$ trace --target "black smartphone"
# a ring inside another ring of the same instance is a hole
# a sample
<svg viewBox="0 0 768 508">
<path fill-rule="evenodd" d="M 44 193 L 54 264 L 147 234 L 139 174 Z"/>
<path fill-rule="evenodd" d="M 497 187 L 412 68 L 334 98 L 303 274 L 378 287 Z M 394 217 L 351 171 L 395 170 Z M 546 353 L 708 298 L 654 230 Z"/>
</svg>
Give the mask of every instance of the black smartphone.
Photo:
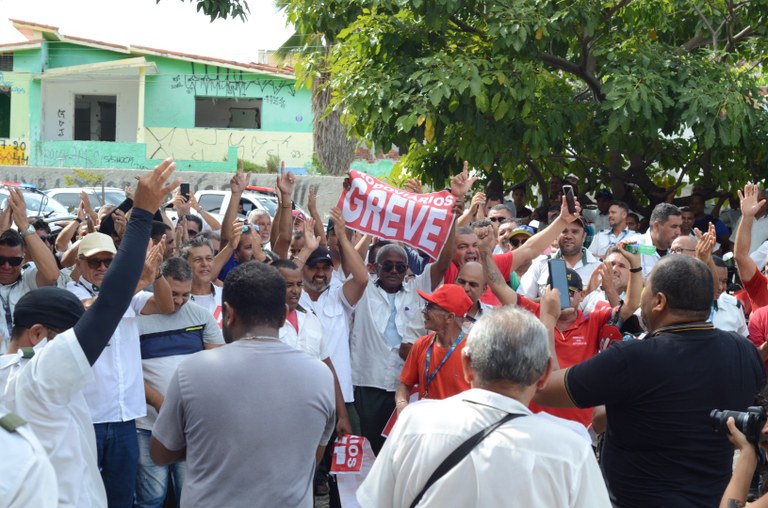
<svg viewBox="0 0 768 508">
<path fill-rule="evenodd" d="M 564 259 L 549 259 L 548 262 L 549 276 L 549 280 L 552 288 L 559 291 L 561 309 L 567 308 L 571 307 L 566 270 L 566 263 Z"/>
<path fill-rule="evenodd" d="M 573 187 L 570 185 L 563 185 L 562 188 L 564 196 L 565 196 L 569 212 L 572 214 L 576 213 L 576 208 L 574 195 L 573 191 Z"/>
<path fill-rule="evenodd" d="M 190 187 L 189 183 L 181 183 L 180 186 L 180 192 L 183 197 L 187 200 L 189 199 L 190 195 Z"/>
</svg>

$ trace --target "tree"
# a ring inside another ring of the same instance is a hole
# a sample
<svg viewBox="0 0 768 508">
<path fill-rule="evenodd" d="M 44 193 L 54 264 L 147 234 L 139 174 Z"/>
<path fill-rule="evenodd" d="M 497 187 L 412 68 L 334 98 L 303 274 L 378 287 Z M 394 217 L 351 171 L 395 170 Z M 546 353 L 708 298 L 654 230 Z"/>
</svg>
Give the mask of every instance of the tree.
<svg viewBox="0 0 768 508">
<path fill-rule="evenodd" d="M 224 19 L 231 18 L 239 18 L 244 21 L 250 11 L 246 0 L 188 0 L 189 2 L 196 2 L 197 13 L 201 11 L 210 17 L 211 21 L 215 21 L 218 18 Z M 160 3 L 161 0 L 156 0 L 156 3 Z M 187 0 L 180 0 L 184 2 Z"/>
<path fill-rule="evenodd" d="M 360 15 L 336 17 L 338 43 L 330 54 L 334 103 L 344 107 L 344 122 L 354 135 L 386 147 L 391 143 L 408 150 L 402 161 L 410 170 L 440 185 L 464 158 L 488 173 L 500 174 L 508 181 L 531 181 L 546 189 L 548 177 L 573 173 L 581 177 L 583 191 L 607 186 L 635 207 L 650 206 L 664 199 L 670 187 L 678 189 L 687 182 L 700 184 L 707 196 L 768 175 L 765 148 L 768 135 L 763 67 L 768 0 L 615 0 L 606 2 L 539 0 L 436 0 L 386 1 L 336 0 L 331 10 L 315 3 L 311 8 L 331 14 L 350 11 Z"/>
</svg>

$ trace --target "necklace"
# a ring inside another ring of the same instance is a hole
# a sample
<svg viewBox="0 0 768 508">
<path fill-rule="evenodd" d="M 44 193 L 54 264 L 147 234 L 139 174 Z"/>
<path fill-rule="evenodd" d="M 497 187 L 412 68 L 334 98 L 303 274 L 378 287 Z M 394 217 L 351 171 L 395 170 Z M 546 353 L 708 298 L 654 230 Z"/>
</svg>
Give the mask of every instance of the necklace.
<svg viewBox="0 0 768 508">
<path fill-rule="evenodd" d="M 258 335 L 256 336 L 247 336 L 241 337 L 237 340 L 245 340 L 266 341 L 274 341 L 279 342 L 279 338 L 274 336 L 264 336 Z"/>
</svg>

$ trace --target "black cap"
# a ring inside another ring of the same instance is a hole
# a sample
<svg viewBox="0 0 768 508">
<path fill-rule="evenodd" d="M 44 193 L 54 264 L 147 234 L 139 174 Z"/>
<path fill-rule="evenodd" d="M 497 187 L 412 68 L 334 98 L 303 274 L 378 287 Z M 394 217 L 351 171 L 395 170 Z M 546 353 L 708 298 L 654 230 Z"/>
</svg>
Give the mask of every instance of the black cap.
<svg viewBox="0 0 768 508">
<path fill-rule="evenodd" d="M 581 278 L 579 274 L 574 270 L 566 267 L 566 277 L 568 285 L 568 290 L 579 291 L 583 291 L 583 283 Z M 551 275 L 547 281 L 548 286 L 552 284 Z"/>
<path fill-rule="evenodd" d="M 333 263 L 332 257 L 330 252 L 327 248 L 319 247 L 312 252 L 306 261 L 306 265 L 310 267 L 314 267 L 318 262 L 325 261 L 332 265 Z"/>
<path fill-rule="evenodd" d="M 14 325 L 29 328 L 35 324 L 40 324 L 61 331 L 71 328 L 78 322 L 85 310 L 80 300 L 72 293 L 64 289 L 53 287 L 45 287 L 32 290 L 21 297 L 15 306 L 13 316 Z"/>
</svg>

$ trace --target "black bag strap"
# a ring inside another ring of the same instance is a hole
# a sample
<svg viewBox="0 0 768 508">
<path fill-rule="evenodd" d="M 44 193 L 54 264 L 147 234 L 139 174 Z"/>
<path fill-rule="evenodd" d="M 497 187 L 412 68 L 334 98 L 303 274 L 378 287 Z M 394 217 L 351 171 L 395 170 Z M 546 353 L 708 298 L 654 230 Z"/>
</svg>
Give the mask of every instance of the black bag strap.
<svg viewBox="0 0 768 508">
<path fill-rule="evenodd" d="M 432 485 L 453 468 L 490 434 L 503 424 L 518 417 L 525 416 L 524 414 L 513 414 L 511 413 L 504 416 L 503 418 L 478 432 L 469 438 L 450 454 L 444 460 L 436 469 L 430 477 L 425 485 L 409 506 L 413 508 L 417 506 L 426 492 Z"/>
</svg>

